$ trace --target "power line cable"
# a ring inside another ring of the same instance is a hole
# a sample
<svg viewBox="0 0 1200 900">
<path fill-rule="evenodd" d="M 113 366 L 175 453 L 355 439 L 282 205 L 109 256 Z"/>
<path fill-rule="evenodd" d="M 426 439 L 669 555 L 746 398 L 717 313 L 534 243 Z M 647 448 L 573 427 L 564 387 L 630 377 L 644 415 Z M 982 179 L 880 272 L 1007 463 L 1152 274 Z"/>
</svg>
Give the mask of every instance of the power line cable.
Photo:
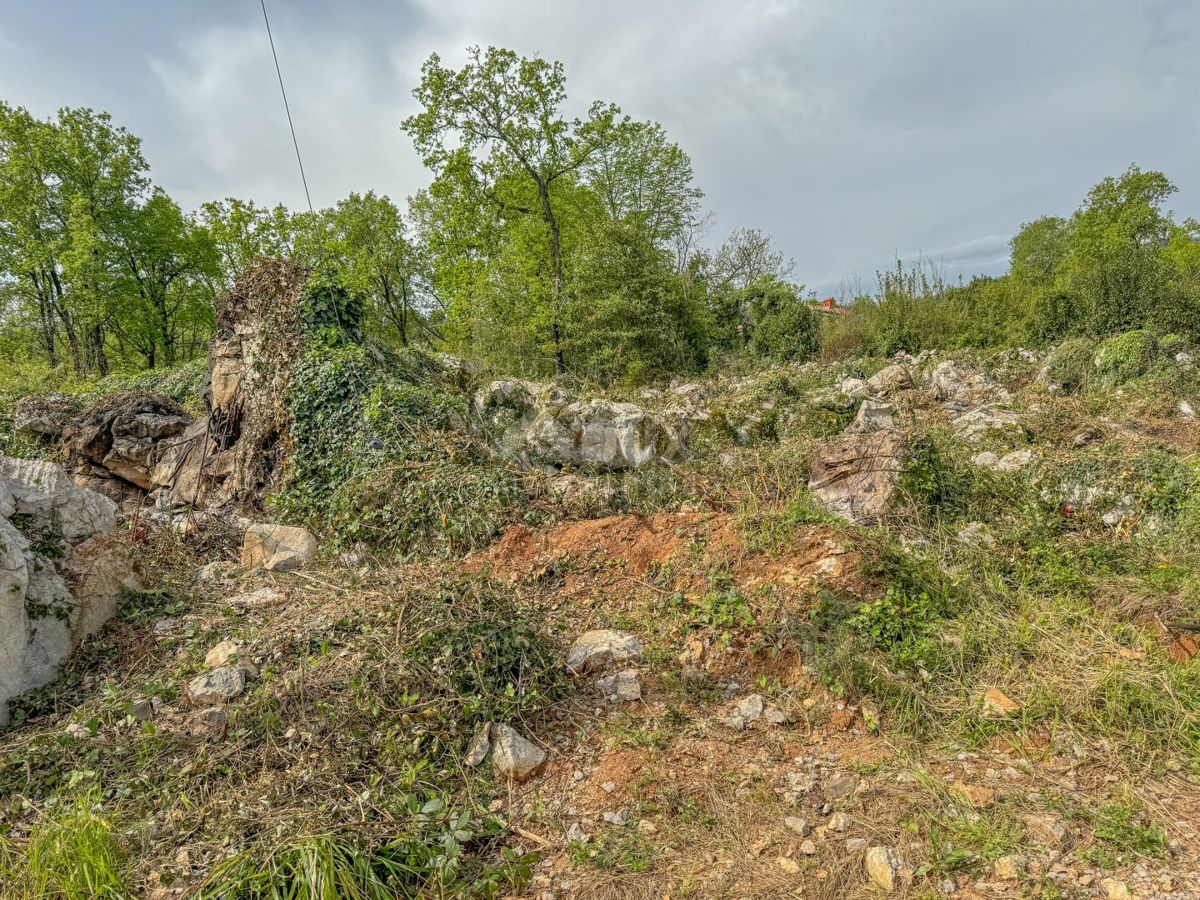
<svg viewBox="0 0 1200 900">
<path fill-rule="evenodd" d="M 278 80 L 299 168 L 308 206 L 310 213 L 314 212 L 295 129 L 276 51 L 266 6 L 265 0 L 260 1 Z"/>
</svg>

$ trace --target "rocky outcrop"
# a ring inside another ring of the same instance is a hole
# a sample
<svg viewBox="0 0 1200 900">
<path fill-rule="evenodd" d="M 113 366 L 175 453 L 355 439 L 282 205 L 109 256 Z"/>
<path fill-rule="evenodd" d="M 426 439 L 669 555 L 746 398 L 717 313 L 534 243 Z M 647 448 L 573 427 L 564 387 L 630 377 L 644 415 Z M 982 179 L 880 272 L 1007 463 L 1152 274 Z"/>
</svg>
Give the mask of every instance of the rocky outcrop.
<svg viewBox="0 0 1200 900">
<path fill-rule="evenodd" d="M 887 428 L 861 434 L 848 434 L 819 450 L 812 460 L 809 485 L 824 509 L 853 523 L 867 523 L 877 521 L 887 513 L 904 464 L 905 439 L 899 430 Z"/>
<path fill-rule="evenodd" d="M 52 394 L 43 396 L 33 395 L 22 398 L 14 404 L 12 412 L 13 428 L 19 433 L 55 438 L 60 437 L 79 411 L 77 401 L 60 394 Z"/>
<path fill-rule="evenodd" d="M 318 551 L 317 539 L 304 528 L 271 524 L 253 524 L 245 531 L 240 562 L 245 569 L 263 568 L 269 571 L 286 572 L 298 569 L 313 559 Z"/>
<path fill-rule="evenodd" d="M 116 529 L 116 505 L 105 497 L 77 486 L 64 469 L 49 463 L 0 457 L 0 729 L 8 724 L 8 701 L 21 693 L 42 686 L 55 678 L 58 667 L 82 640 L 99 629 L 112 616 L 123 590 L 142 586 L 137 563 L 128 543 Z"/>
<path fill-rule="evenodd" d="M 303 351 L 300 298 L 307 275 L 301 267 L 285 261 L 262 259 L 243 274 L 230 292 L 218 300 L 216 333 L 209 346 L 209 362 L 203 399 L 206 413 L 181 433 L 158 459 L 150 480 L 160 489 L 160 506 L 184 504 L 204 509 L 220 510 L 243 504 L 255 505 L 274 480 L 281 453 L 280 443 L 290 421 L 287 399 L 293 364 Z"/>
<path fill-rule="evenodd" d="M 894 404 L 868 399 L 864 399 L 861 404 L 854 420 L 845 431 L 850 434 L 863 434 L 893 428 L 897 411 Z"/>
<path fill-rule="evenodd" d="M 1009 392 L 994 382 L 984 374 L 970 371 L 952 360 L 946 360 L 935 367 L 930 377 L 930 383 L 938 400 L 953 403 L 973 403 L 1009 399 Z"/>
<path fill-rule="evenodd" d="M 892 364 L 879 371 L 866 381 L 866 388 L 872 395 L 885 396 L 912 387 L 913 383 L 909 370 L 905 366 L 898 364 Z"/>
<path fill-rule="evenodd" d="M 674 463 L 684 458 L 689 428 L 686 416 L 651 413 L 634 404 L 599 399 L 573 400 L 557 387 L 509 380 L 493 382 L 475 396 L 475 409 L 484 421 L 500 434 L 500 450 L 523 465 L 556 467 L 571 466 L 616 470 L 628 469 L 654 462 Z"/>
<path fill-rule="evenodd" d="M 112 396 L 92 407 L 77 421 L 68 426 L 64 433 L 69 447 L 73 454 L 90 464 L 92 478 L 115 477 L 147 491 L 154 486 L 153 474 L 170 441 L 181 435 L 193 421 L 182 408 L 170 398 L 148 393 L 131 393 Z"/>
</svg>

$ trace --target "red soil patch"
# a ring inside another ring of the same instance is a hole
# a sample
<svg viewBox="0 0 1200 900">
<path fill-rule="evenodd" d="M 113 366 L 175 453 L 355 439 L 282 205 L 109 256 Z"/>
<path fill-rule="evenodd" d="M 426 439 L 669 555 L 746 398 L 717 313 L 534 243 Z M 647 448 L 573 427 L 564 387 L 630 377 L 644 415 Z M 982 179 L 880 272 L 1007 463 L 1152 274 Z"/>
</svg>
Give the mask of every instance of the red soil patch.
<svg viewBox="0 0 1200 900">
<path fill-rule="evenodd" d="M 495 545 L 467 562 L 468 569 L 487 569 L 495 577 L 517 580 L 542 577 L 549 569 L 568 561 L 577 569 L 613 566 L 625 575 L 640 578 L 669 562 L 681 569 L 725 570 L 747 591 L 769 584 L 808 589 L 819 583 L 860 594 L 858 554 L 843 547 L 830 529 L 818 526 L 798 529 L 792 541 L 770 555 L 746 547 L 733 516 L 720 513 L 662 513 L 649 516 L 626 515 L 565 523 L 538 532 L 521 525 L 510 528 Z M 597 574 L 593 571 L 582 576 L 594 583 Z M 566 573 L 568 589 L 572 586 L 572 573 Z"/>
</svg>

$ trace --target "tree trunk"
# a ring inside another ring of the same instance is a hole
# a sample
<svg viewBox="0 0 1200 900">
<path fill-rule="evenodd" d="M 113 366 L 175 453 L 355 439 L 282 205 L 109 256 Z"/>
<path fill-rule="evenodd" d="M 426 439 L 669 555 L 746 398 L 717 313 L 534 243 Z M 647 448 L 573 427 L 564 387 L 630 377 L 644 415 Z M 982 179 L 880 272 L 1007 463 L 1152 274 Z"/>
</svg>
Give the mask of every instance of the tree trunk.
<svg viewBox="0 0 1200 900">
<path fill-rule="evenodd" d="M 68 342 L 74 370 L 78 374 L 83 374 L 85 368 L 83 351 L 73 318 L 63 302 L 64 290 L 56 271 L 52 268 L 48 271 L 49 280 L 53 288 L 53 304 L 58 317 L 62 323 Z"/>
<path fill-rule="evenodd" d="M 89 368 L 97 375 L 104 377 L 109 374 L 109 367 L 105 347 L 105 335 L 103 325 L 98 323 L 90 327 L 88 339 L 88 358 Z"/>
<path fill-rule="evenodd" d="M 551 302 L 552 307 L 551 326 L 551 333 L 554 351 L 556 375 L 563 375 L 566 371 L 565 360 L 561 342 L 561 332 L 560 321 L 563 286 L 563 267 L 559 226 L 553 211 L 549 195 L 548 186 L 539 181 L 538 188 L 543 210 L 543 216 L 550 230 L 550 247 L 552 271 Z"/>
<path fill-rule="evenodd" d="M 402 280 L 401 287 L 401 304 L 398 317 L 395 308 L 393 294 L 390 278 L 383 278 L 383 288 L 385 304 L 398 330 L 403 348 L 409 346 L 409 339 L 407 325 L 407 286 Z"/>
<path fill-rule="evenodd" d="M 37 300 L 38 335 L 49 364 L 53 369 L 57 364 L 57 327 L 54 317 L 52 299 L 49 295 L 49 289 L 37 270 L 30 270 L 25 273 L 28 278 L 33 289 L 33 293 Z"/>
</svg>

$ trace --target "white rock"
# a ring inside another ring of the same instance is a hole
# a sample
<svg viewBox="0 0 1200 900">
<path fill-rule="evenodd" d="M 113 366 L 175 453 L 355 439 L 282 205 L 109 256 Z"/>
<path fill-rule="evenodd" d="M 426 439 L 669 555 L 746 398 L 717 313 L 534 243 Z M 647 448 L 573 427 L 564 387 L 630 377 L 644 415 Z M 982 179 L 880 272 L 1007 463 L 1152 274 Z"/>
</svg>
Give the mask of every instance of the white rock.
<svg viewBox="0 0 1200 900">
<path fill-rule="evenodd" d="M 491 749 L 491 732 L 493 727 L 492 723 L 486 723 L 477 729 L 464 758 L 464 764 L 470 767 L 476 767 L 483 763 Z"/>
<path fill-rule="evenodd" d="M 1014 472 L 1023 468 L 1032 462 L 1034 458 L 1033 452 L 1028 449 L 1021 449 L 1009 453 L 1000 458 L 995 467 L 996 470 L 1002 472 Z"/>
<path fill-rule="evenodd" d="M 1178 411 L 1183 418 L 1193 420 L 1197 418 L 1196 410 L 1190 402 L 1186 400 L 1180 400 L 1177 407 Z"/>
<path fill-rule="evenodd" d="M 908 369 L 898 363 L 885 367 L 867 380 L 866 385 L 870 393 L 874 395 L 886 395 L 912 386 L 912 380 Z"/>
<path fill-rule="evenodd" d="M 48 683 L 56 676 L 58 667 L 83 639 L 99 630 L 113 614 L 124 591 L 142 587 L 138 560 L 129 541 L 116 528 L 116 507 L 109 499 L 76 485 L 62 468 L 48 463 L 0 457 L 0 730 L 8 724 L 8 701 L 15 696 Z"/>
<path fill-rule="evenodd" d="M 1102 520 L 1105 525 L 1115 528 L 1136 512 L 1136 499 L 1131 495 L 1125 493 L 1119 500 L 1114 508 L 1103 514 Z"/>
<path fill-rule="evenodd" d="M 517 782 L 524 781 L 539 771 L 547 761 L 547 752 L 526 739 L 508 725 L 496 724 L 491 728 L 491 735 L 493 766 L 498 774 L 508 780 Z"/>
<path fill-rule="evenodd" d="M 51 463 L 0 456 L 0 479 L 5 481 L 15 514 L 48 525 L 70 545 L 93 535 L 113 528 L 116 524 L 116 504 L 106 497 L 78 486 L 64 469 Z"/>
<path fill-rule="evenodd" d="M 624 808 L 617 811 L 605 811 L 602 817 L 604 821 L 618 827 L 623 827 L 628 824 L 628 811 Z"/>
<path fill-rule="evenodd" d="M 597 399 L 568 402 L 557 389 L 518 383 L 510 392 L 500 387 L 508 382 L 497 382 L 476 398 L 476 404 L 487 416 L 495 410 L 508 410 L 510 424 L 501 443 L 520 461 L 531 465 L 592 466 L 612 470 L 633 468 L 656 461 L 675 462 L 684 459 L 690 426 L 688 412 L 653 414 L 634 404 Z M 500 398 L 506 392 L 513 396 Z"/>
<path fill-rule="evenodd" d="M 763 718 L 768 709 L 760 694 L 753 694 L 744 698 L 733 706 L 729 715 L 720 719 L 723 723 L 736 730 L 742 730 L 749 724 Z"/>
<path fill-rule="evenodd" d="M 867 399 L 862 401 L 855 419 L 846 429 L 847 433 L 856 434 L 866 433 L 893 428 L 895 421 L 896 407 L 890 403 Z"/>
<path fill-rule="evenodd" d="M 861 397 L 866 396 L 869 390 L 867 383 L 863 380 L 855 377 L 847 377 L 838 383 L 837 390 L 842 394 L 849 397 Z"/>
<path fill-rule="evenodd" d="M 245 674 L 241 669 L 231 666 L 221 666 L 210 671 L 197 676 L 188 682 L 187 689 L 189 695 L 194 703 L 207 705 L 227 703 L 240 696 L 245 687 Z"/>
<path fill-rule="evenodd" d="M 950 359 L 939 364 L 931 374 L 930 380 L 937 398 L 942 401 L 977 402 L 984 399 L 1005 399 L 1009 397 L 1008 391 L 997 385 L 985 375 L 968 371 Z"/>
<path fill-rule="evenodd" d="M 990 469 L 995 469 L 999 463 L 999 458 L 996 453 L 989 451 L 982 451 L 971 458 L 972 465 Z"/>
<path fill-rule="evenodd" d="M 875 846 L 868 849 L 864 861 L 866 871 L 871 881 L 885 891 L 891 892 L 896 885 L 900 862 L 899 858 L 891 847 Z"/>
<path fill-rule="evenodd" d="M 617 664 L 641 661 L 644 649 L 640 641 L 634 636 L 625 632 L 607 629 L 588 631 L 582 635 L 574 642 L 567 655 L 566 667 L 571 674 L 578 675 L 605 670 Z"/>
<path fill-rule="evenodd" d="M 642 696 L 642 689 L 639 674 L 636 670 L 626 670 L 603 677 L 597 681 L 597 685 L 603 697 L 610 702 L 632 702 L 640 700 Z"/>
<path fill-rule="evenodd" d="M 253 524 L 246 530 L 241 551 L 241 565 L 248 569 L 263 567 L 269 571 L 288 572 L 300 568 L 314 558 L 318 550 L 316 538 L 304 528 L 264 523 Z"/>
</svg>

